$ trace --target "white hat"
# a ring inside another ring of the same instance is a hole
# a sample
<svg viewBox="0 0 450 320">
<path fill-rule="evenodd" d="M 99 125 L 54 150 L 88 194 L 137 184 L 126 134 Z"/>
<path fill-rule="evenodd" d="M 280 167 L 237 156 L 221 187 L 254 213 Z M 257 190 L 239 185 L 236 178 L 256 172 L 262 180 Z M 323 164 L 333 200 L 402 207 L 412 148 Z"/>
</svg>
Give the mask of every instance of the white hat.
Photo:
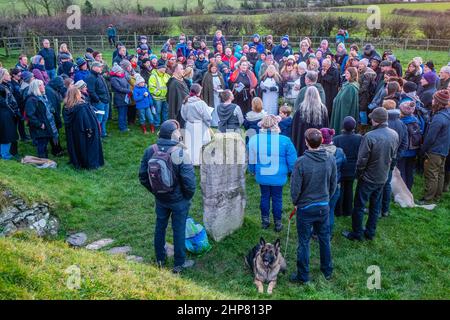
<svg viewBox="0 0 450 320">
<path fill-rule="evenodd" d="M 145 79 L 139 74 L 136 74 L 135 77 L 136 81 L 136 85 L 140 84 L 141 83 L 145 83 Z"/>
</svg>

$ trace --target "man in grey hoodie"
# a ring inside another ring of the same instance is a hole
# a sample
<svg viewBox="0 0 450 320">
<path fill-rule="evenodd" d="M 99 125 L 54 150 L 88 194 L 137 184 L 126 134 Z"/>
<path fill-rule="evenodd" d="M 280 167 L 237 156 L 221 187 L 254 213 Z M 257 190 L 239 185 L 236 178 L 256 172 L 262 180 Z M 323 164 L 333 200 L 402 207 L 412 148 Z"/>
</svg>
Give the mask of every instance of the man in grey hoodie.
<svg viewBox="0 0 450 320">
<path fill-rule="evenodd" d="M 297 161 L 291 179 L 291 194 L 292 200 L 297 209 L 297 230 L 299 242 L 297 257 L 297 272 L 291 275 L 290 281 L 303 284 L 310 282 L 309 273 L 309 244 L 313 229 L 318 236 L 319 240 L 320 250 L 321 270 L 327 280 L 331 279 L 333 269 L 331 255 L 329 217 L 329 205 L 330 199 L 336 191 L 337 185 L 337 171 L 335 158 L 324 149 L 319 149 L 323 141 L 323 137 L 321 131 L 314 129 L 308 129 L 305 134 L 308 150 Z"/>
</svg>

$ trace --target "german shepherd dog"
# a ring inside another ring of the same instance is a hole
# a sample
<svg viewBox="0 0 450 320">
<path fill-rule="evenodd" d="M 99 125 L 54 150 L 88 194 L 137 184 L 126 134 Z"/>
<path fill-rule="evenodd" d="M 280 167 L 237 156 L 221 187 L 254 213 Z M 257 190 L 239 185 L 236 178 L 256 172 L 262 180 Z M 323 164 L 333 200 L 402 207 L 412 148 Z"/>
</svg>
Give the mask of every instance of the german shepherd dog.
<svg viewBox="0 0 450 320">
<path fill-rule="evenodd" d="M 259 293 L 264 293 L 264 283 L 269 283 L 267 293 L 271 295 L 277 283 L 277 277 L 280 272 L 285 273 L 286 269 L 286 263 L 280 251 L 281 244 L 280 239 L 276 240 L 275 244 L 266 243 L 263 237 L 261 237 L 259 244 L 254 247 L 245 258 L 245 262 L 254 274 L 254 281 Z"/>
</svg>

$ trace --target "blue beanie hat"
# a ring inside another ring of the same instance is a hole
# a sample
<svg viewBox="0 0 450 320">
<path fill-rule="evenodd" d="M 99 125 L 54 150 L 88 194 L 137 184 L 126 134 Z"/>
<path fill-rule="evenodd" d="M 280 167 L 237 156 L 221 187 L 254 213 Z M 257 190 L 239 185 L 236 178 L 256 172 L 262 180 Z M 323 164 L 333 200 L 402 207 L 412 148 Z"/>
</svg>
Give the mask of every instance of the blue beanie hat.
<svg viewBox="0 0 450 320">
<path fill-rule="evenodd" d="M 167 120 L 161 125 L 159 133 L 159 138 L 166 139 L 171 139 L 172 137 L 173 132 L 179 128 L 179 127 L 178 123 L 174 120 Z"/>
<path fill-rule="evenodd" d="M 289 36 L 288 35 L 284 35 L 281 40 L 281 41 L 285 41 L 284 40 L 288 42 L 289 42 Z"/>
</svg>

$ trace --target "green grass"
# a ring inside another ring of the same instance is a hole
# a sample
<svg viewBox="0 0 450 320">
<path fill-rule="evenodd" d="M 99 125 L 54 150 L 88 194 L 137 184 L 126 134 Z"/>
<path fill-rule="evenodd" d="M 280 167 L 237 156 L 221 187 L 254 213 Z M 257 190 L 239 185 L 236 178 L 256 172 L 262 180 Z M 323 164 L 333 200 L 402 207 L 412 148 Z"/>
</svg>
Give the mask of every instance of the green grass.
<svg viewBox="0 0 450 320">
<path fill-rule="evenodd" d="M 112 137 L 104 144 L 106 165 L 98 171 L 77 171 L 67 164 L 67 158 L 57 159 L 58 170 L 40 170 L 14 162 L 0 162 L 1 183 L 31 201 L 48 201 L 61 221 L 61 230 L 56 242 L 26 238 L 0 240 L 0 298 L 72 299 L 131 298 L 237 298 L 254 299 L 267 298 L 256 293 L 251 276 L 244 266 L 243 257 L 262 235 L 271 242 L 279 236 L 285 244 L 287 228 L 278 236 L 271 230 L 262 231 L 260 227 L 259 189 L 252 176 L 247 179 L 247 204 L 245 222 L 241 229 L 220 243 L 212 243 L 212 251 L 196 260 L 197 266 L 185 274 L 181 280 L 175 280 L 166 273 L 155 270 L 151 265 L 135 266 L 102 254 L 70 249 L 62 243 L 68 234 L 82 231 L 87 233 L 90 241 L 110 236 L 116 240 L 113 246 L 130 245 L 133 249 L 132 254 L 143 256 L 150 265 L 154 259 L 153 238 L 155 218 L 153 197 L 140 185 L 137 176 L 140 160 L 144 150 L 155 141 L 155 136 L 143 136 L 137 127 L 132 127 L 132 133 L 119 134 L 117 124 L 114 120 L 109 126 Z M 325 281 L 320 274 L 317 242 L 312 244 L 311 270 L 314 281 L 306 288 L 290 284 L 286 276 L 281 276 L 273 299 L 448 299 L 450 286 L 450 276 L 448 272 L 450 251 L 447 243 L 450 236 L 449 223 L 450 197 L 446 194 L 436 210 L 430 212 L 419 209 L 401 209 L 393 204 L 392 216 L 379 222 L 376 241 L 355 244 L 340 237 L 340 232 L 351 227 L 351 218 L 338 218 L 332 243 L 335 278 L 330 282 Z M 88 277 L 79 291 L 70 291 L 64 285 L 64 269 L 73 264 L 80 265 Z M 365 270 L 371 265 L 379 265 L 382 276 L 382 290 L 369 291 L 366 286 L 368 275 Z M 287 257 L 289 272 L 295 271 L 296 232 L 294 223 L 289 244 Z M 202 221 L 202 203 L 200 189 L 197 190 L 190 213 L 198 221 Z M 289 186 L 284 191 L 284 222 L 287 227 L 287 215 L 292 209 L 289 199 Z M 21 155 L 35 154 L 35 149 L 29 144 L 20 143 Z M 422 180 L 419 176 L 413 193 L 418 197 L 422 190 Z M 171 230 L 167 240 L 171 242 Z"/>
</svg>

